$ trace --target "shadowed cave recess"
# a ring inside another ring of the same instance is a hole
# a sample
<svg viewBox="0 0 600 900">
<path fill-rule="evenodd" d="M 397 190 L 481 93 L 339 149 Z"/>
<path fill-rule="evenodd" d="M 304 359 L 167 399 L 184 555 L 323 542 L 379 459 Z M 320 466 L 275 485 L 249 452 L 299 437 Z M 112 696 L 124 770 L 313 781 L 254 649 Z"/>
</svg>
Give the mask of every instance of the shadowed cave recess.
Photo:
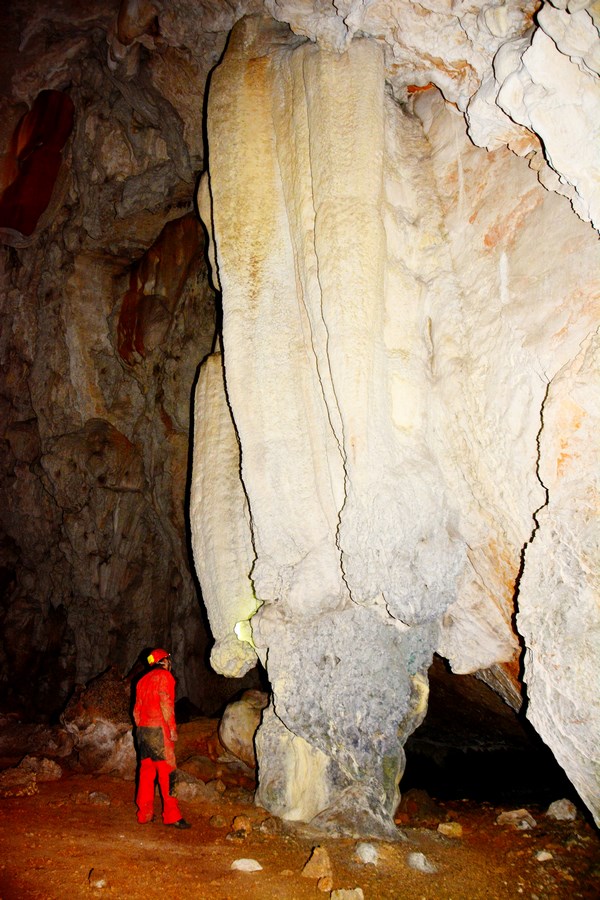
<svg viewBox="0 0 600 900">
<path fill-rule="evenodd" d="M 0 568 L 0 759 L 9 760 L 3 729 L 66 728 L 81 757 L 96 740 L 117 771 L 132 752 L 130 721 L 88 708 L 85 726 L 72 714 L 84 687 L 110 675 L 128 691 L 145 647 L 164 646 L 173 654 L 180 721 L 219 716 L 247 689 L 267 693 L 255 741 L 258 778 L 255 801 L 274 815 L 335 834 L 393 837 L 400 794 L 417 787 L 440 799 L 545 803 L 565 796 L 598 823 L 600 607 L 598 573 L 598 155 L 593 135 L 600 117 L 598 12 L 594 3 L 541 2 L 419 7 L 407 0 L 335 3 L 242 0 L 236 3 L 95 0 L 84 5 L 17 0 L 2 12 L 0 124 L 1 455 Z"/>
</svg>

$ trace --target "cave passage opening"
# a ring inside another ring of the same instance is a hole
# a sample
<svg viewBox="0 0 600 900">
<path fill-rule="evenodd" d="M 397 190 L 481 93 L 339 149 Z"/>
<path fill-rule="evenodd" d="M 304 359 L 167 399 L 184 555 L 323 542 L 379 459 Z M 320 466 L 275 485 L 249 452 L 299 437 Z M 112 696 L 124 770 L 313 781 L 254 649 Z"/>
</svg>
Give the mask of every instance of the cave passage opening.
<svg viewBox="0 0 600 900">
<path fill-rule="evenodd" d="M 451 672 L 444 660 L 436 656 L 429 671 L 430 690 L 428 711 L 423 723 L 409 738 L 405 746 L 406 768 L 400 786 L 401 794 L 418 788 L 437 800 L 469 800 L 482 803 L 524 805 L 528 803 L 547 804 L 564 797 L 586 812 L 578 794 L 550 749 L 535 731 L 522 712 L 516 712 L 489 686 L 474 675 L 460 675 Z"/>
</svg>

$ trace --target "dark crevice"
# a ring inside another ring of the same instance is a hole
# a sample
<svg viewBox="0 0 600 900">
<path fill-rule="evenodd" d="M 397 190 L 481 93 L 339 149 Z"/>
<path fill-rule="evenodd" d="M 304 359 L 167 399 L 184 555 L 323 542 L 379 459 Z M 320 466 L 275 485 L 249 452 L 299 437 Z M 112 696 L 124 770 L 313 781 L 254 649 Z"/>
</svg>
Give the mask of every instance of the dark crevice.
<svg viewBox="0 0 600 900">
<path fill-rule="evenodd" d="M 512 621 L 513 631 L 520 641 L 521 651 L 519 665 L 519 681 L 522 686 L 523 703 L 522 712 L 525 712 L 528 703 L 526 685 L 524 681 L 524 660 L 526 647 L 518 628 L 517 620 L 519 609 L 519 603 L 520 587 L 525 568 L 527 549 L 533 542 L 540 526 L 538 518 L 539 512 L 549 505 L 549 492 L 541 477 L 540 471 L 541 449 L 541 437 L 544 427 L 544 411 L 548 396 L 551 382 L 547 382 L 540 408 L 540 426 L 536 435 L 536 444 L 537 450 L 535 471 L 537 479 L 544 492 L 544 502 L 533 511 L 532 516 L 533 526 L 530 536 L 521 549 L 519 569 L 515 581 L 515 586 L 513 598 L 513 608 Z"/>
</svg>

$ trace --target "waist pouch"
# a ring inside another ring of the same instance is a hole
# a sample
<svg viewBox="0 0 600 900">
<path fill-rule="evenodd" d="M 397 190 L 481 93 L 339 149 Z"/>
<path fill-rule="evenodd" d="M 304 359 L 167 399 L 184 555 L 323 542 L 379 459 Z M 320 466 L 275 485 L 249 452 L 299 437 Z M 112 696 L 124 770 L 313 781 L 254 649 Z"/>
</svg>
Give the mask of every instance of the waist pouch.
<svg viewBox="0 0 600 900">
<path fill-rule="evenodd" d="M 148 758 L 154 761 L 160 761 L 165 759 L 165 745 L 163 729 L 160 727 L 149 727 L 138 727 L 136 733 L 137 742 L 140 759 Z"/>
</svg>

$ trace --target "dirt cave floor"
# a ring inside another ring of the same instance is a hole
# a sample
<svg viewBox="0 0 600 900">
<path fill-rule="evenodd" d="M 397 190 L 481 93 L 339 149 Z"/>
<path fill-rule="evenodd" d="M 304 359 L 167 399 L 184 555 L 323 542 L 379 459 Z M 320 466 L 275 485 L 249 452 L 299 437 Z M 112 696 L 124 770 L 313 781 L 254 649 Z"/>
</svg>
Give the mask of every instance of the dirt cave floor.
<svg viewBox="0 0 600 900">
<path fill-rule="evenodd" d="M 397 815 L 400 841 L 369 841 L 378 856 L 375 864 L 356 858 L 357 839 L 332 838 L 281 822 L 254 804 L 252 777 L 232 759 L 223 759 L 210 739 L 210 727 L 205 726 L 203 747 L 196 731 L 195 770 L 209 786 L 200 797 L 181 802 L 182 812 L 193 828 L 181 831 L 161 825 L 158 796 L 155 822 L 141 826 L 135 821 L 134 782 L 105 775 L 82 774 L 67 768 L 59 780 L 39 782 L 34 794 L 0 798 L 0 900 L 59 900 L 97 896 L 138 900 L 164 896 L 172 900 L 290 900 L 329 897 L 331 891 L 361 889 L 366 900 L 444 900 L 582 898 L 600 898 L 600 834 L 581 809 L 573 821 L 559 821 L 546 816 L 546 807 L 527 806 L 537 824 L 527 829 L 495 823 L 499 814 L 512 808 L 468 801 L 438 801 L 419 791 L 407 793 Z M 304 866 L 316 846 L 326 849 L 331 862 L 331 882 L 303 875 Z M 232 870 L 233 861 L 252 858 L 263 868 L 252 872 Z M 439 824 L 455 822 L 461 836 L 449 836 L 438 831 Z M 433 871 L 423 872 L 410 864 L 416 853 Z"/>
</svg>

